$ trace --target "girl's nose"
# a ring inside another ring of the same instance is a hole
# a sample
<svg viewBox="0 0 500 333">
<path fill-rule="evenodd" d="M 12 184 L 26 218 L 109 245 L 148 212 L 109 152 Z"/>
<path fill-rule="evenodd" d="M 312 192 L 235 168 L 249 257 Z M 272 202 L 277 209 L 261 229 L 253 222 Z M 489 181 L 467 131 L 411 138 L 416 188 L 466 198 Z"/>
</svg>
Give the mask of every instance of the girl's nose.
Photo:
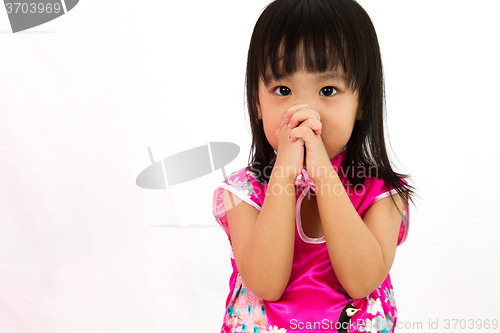
<svg viewBox="0 0 500 333">
<path fill-rule="evenodd" d="M 292 101 L 292 106 L 295 105 L 301 104 L 305 104 L 309 106 L 311 109 L 315 105 L 314 96 L 312 96 L 306 92 L 299 92 L 301 93 L 297 93 L 294 95 L 292 94 L 293 97 L 291 103 Z"/>
<path fill-rule="evenodd" d="M 301 99 L 294 101 L 291 106 L 300 105 L 306 105 L 310 108 L 314 109 L 314 102 L 311 101 L 307 99 Z"/>
<path fill-rule="evenodd" d="M 305 104 L 309 105 L 309 99 L 305 98 L 301 97 L 303 98 L 296 97 L 298 98 L 293 99 L 292 103 L 292 107 L 294 105 Z"/>
</svg>

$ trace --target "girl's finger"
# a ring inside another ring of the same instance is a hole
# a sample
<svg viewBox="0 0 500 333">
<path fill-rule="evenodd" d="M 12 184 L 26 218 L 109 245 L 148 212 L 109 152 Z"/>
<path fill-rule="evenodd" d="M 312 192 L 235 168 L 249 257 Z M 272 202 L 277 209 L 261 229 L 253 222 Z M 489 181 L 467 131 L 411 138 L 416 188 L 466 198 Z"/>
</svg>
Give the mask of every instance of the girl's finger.
<svg viewBox="0 0 500 333">
<path fill-rule="evenodd" d="M 288 109 L 285 113 L 283 117 L 283 120 L 281 125 L 289 123 L 291 118 L 295 112 L 296 113 L 299 110 L 303 108 L 307 108 L 310 107 L 306 104 L 296 104 L 298 105 L 294 105 Z"/>
<path fill-rule="evenodd" d="M 299 126 L 300 124 L 308 119 L 315 119 L 320 122 L 320 116 L 318 112 L 314 110 L 307 108 L 304 109 L 301 109 L 296 112 L 292 115 L 288 124 L 289 127 L 292 128 Z"/>
<path fill-rule="evenodd" d="M 281 132 L 282 129 L 283 131 L 283 127 L 286 126 L 287 126 L 283 121 L 281 125 L 276 131 L 275 134 L 278 138 L 280 138 Z"/>
<path fill-rule="evenodd" d="M 302 122 L 298 127 L 305 127 L 309 128 L 313 131 L 315 135 L 320 135 L 321 133 L 322 127 L 322 123 L 318 120 L 313 118 L 309 118 Z"/>
<path fill-rule="evenodd" d="M 316 138 L 316 135 L 310 128 L 306 127 L 299 127 L 295 128 L 290 131 L 288 139 L 292 142 L 294 142 L 298 140 L 298 139 L 302 139 L 305 142 L 311 142 L 312 138 Z"/>
</svg>

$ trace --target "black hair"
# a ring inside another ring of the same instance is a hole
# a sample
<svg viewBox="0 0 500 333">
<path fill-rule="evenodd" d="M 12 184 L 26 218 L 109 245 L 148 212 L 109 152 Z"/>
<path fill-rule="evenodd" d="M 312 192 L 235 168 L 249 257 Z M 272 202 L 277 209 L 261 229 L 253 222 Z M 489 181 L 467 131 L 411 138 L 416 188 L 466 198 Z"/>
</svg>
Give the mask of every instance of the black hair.
<svg viewBox="0 0 500 333">
<path fill-rule="evenodd" d="M 275 157 L 274 149 L 266 139 L 262 121 L 258 116 L 258 98 L 259 80 L 279 79 L 302 69 L 312 72 L 322 72 L 342 66 L 345 71 L 349 90 L 357 91 L 362 112 L 362 120 L 356 120 L 341 168 L 345 170 L 362 167 L 366 170 L 376 170 L 376 176 L 384 180 L 386 185 L 394 187 L 404 202 L 413 201 L 414 188 L 402 180 L 409 175 L 400 174 L 393 171 L 386 149 L 384 134 L 385 100 L 383 71 L 380 50 L 375 29 L 370 18 L 363 8 L 355 0 L 276 0 L 269 4 L 264 10 L 256 23 L 251 39 L 248 55 L 246 74 L 246 96 L 252 135 L 252 143 L 248 168 L 255 172 L 260 182 L 269 181 Z M 365 177 L 360 177 L 350 173 L 346 176 L 352 184 L 364 182 Z"/>
</svg>

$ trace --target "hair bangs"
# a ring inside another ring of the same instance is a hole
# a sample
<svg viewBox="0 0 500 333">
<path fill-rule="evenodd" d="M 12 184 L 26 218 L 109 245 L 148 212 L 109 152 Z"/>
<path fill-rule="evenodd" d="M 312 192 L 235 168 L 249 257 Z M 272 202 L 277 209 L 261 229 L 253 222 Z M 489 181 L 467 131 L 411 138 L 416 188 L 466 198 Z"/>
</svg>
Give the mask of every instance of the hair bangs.
<svg viewBox="0 0 500 333">
<path fill-rule="evenodd" d="M 325 6 L 312 6 L 305 1 L 298 1 L 287 10 L 274 12 L 274 17 L 267 19 L 268 24 L 262 30 L 268 32 L 261 35 L 260 47 L 262 51 L 255 64 L 266 85 L 271 79 L 278 80 L 291 75 L 301 70 L 309 72 L 316 72 L 335 71 L 340 67 L 345 74 L 348 86 L 353 91 L 358 88 L 359 79 L 351 69 L 355 67 L 350 64 L 347 40 L 351 37 L 345 32 L 349 30 L 343 27 L 341 18 L 335 19 L 339 14 L 325 9 Z"/>
</svg>

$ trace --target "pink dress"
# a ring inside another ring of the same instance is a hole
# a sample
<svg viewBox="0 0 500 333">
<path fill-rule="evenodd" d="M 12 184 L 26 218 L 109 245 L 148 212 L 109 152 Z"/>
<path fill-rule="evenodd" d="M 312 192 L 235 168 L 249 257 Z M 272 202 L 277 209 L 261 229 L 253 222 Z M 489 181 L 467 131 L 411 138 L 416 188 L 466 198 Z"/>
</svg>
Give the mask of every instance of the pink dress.
<svg viewBox="0 0 500 333">
<path fill-rule="evenodd" d="M 314 184 L 304 167 L 296 182 L 296 221 L 293 265 L 288 285 L 280 300 L 273 302 L 265 301 L 248 289 L 238 272 L 231 250 L 231 262 L 233 271 L 229 282 L 230 292 L 227 299 L 222 333 L 245 332 L 266 332 L 269 325 L 285 328 L 290 332 L 393 332 L 396 322 L 397 313 L 393 290 L 389 274 L 378 288 L 365 298 L 353 299 L 347 294 L 337 279 L 330 261 L 324 236 L 320 238 L 310 238 L 303 233 L 300 210 L 302 201 L 310 189 L 315 190 Z M 231 240 L 223 202 L 223 189 L 226 189 L 260 211 L 262 206 L 268 184 L 258 182 L 254 174 L 245 168 L 233 173 L 215 190 L 213 198 L 213 212 L 216 219 Z M 356 189 L 346 186 L 346 179 L 342 181 L 353 205 L 361 217 L 374 202 L 397 192 L 384 186 L 384 181 L 375 177 L 367 177 L 362 187 Z M 408 230 L 409 213 L 407 204 L 401 224 L 398 246 L 405 240 Z M 330 161 L 337 171 L 346 153 L 345 149 Z"/>
</svg>

